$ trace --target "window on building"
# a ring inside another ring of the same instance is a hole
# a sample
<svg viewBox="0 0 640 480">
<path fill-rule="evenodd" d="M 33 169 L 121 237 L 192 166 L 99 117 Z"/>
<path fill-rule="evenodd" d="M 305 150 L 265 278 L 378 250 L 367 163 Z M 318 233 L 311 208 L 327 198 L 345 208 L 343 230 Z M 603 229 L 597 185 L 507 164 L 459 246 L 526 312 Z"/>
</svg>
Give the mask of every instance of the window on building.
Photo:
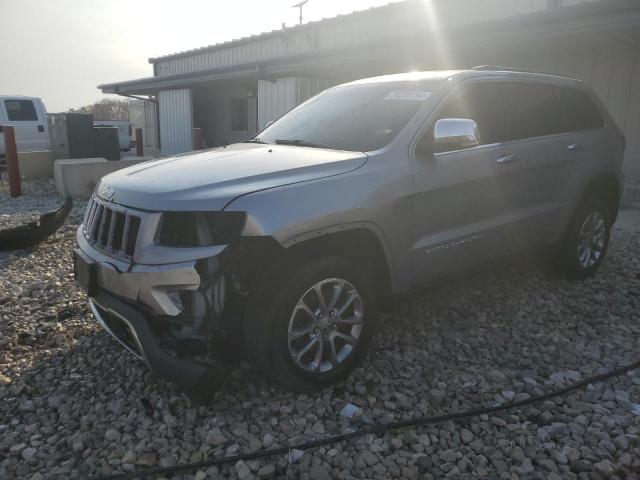
<svg viewBox="0 0 640 480">
<path fill-rule="evenodd" d="M 8 116 L 9 121 L 37 121 L 38 119 L 35 107 L 31 100 L 19 100 L 5 100 L 5 106 Z"/>
<path fill-rule="evenodd" d="M 549 85 L 519 82 L 510 82 L 505 84 L 504 94 L 506 114 L 511 130 L 511 140 L 539 137 L 561 133 L 564 131 L 562 110 L 554 87 Z"/>
<path fill-rule="evenodd" d="M 231 101 L 231 126 L 233 131 L 248 131 L 248 100 L 245 98 L 232 98 Z"/>
<path fill-rule="evenodd" d="M 604 121 L 598 109 L 591 98 L 585 91 L 577 89 L 561 87 L 558 91 L 564 115 L 565 130 L 570 131 L 579 131 L 600 128 L 604 126 Z"/>
</svg>

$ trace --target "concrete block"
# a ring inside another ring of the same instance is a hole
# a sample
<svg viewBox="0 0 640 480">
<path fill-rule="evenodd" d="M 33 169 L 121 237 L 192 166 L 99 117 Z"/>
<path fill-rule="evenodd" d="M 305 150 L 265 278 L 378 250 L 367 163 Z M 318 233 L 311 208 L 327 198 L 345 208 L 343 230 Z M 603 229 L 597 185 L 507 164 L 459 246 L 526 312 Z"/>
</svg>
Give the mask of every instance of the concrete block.
<svg viewBox="0 0 640 480">
<path fill-rule="evenodd" d="M 46 178 L 53 177 L 53 159 L 49 150 L 43 150 L 45 151 L 22 152 L 18 152 L 18 161 L 20 174 L 23 179 Z"/>
<path fill-rule="evenodd" d="M 61 196 L 65 197 L 80 198 L 88 198 L 94 190 L 97 183 L 103 176 L 120 169 L 128 167 L 149 159 L 144 157 L 135 157 L 117 161 L 108 161 L 103 158 L 61 159 L 55 161 L 54 169 L 54 173 L 57 189 Z"/>
</svg>

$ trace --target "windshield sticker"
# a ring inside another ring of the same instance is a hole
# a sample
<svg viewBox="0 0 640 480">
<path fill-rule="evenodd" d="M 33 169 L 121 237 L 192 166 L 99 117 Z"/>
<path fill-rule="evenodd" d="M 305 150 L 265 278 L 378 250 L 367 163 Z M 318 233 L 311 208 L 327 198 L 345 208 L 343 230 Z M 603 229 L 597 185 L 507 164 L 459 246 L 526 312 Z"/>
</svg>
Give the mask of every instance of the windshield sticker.
<svg viewBox="0 0 640 480">
<path fill-rule="evenodd" d="M 423 101 L 428 99 L 432 92 L 420 91 L 392 91 L 383 99 L 388 100 L 398 100 L 419 101 Z"/>
</svg>

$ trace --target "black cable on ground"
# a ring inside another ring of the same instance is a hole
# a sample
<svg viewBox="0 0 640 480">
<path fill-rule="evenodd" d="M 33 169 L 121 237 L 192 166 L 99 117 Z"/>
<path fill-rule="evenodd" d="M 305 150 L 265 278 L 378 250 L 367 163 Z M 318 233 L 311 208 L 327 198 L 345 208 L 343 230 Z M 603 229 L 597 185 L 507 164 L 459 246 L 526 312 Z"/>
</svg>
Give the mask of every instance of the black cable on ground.
<svg viewBox="0 0 640 480">
<path fill-rule="evenodd" d="M 171 467 L 147 469 L 121 473 L 97 478 L 97 480 L 122 480 L 148 477 L 154 475 L 164 475 L 191 471 L 204 468 L 241 461 L 247 461 L 289 453 L 292 450 L 307 450 L 361 437 L 370 434 L 379 434 L 387 431 L 427 425 L 451 421 L 523 407 L 568 394 L 573 391 L 586 387 L 587 385 L 623 375 L 630 371 L 640 368 L 640 359 L 639 361 L 603 374 L 593 376 L 563 388 L 539 396 L 516 402 L 508 403 L 492 407 L 480 408 L 423 418 L 395 422 L 385 425 L 376 425 L 364 427 L 353 432 L 328 437 L 300 444 L 258 451 L 215 459 L 177 465 Z"/>
</svg>

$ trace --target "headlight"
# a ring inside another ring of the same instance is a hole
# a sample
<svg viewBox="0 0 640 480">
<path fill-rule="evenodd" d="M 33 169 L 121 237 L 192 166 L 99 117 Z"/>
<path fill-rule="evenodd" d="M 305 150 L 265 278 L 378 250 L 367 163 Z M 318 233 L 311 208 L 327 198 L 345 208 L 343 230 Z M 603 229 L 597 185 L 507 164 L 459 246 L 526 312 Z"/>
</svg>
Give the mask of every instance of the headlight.
<svg viewBox="0 0 640 480">
<path fill-rule="evenodd" d="M 173 247 L 189 247 L 208 246 L 226 244 L 239 237 L 244 227 L 246 216 L 243 212 L 167 212 L 162 215 L 156 237 L 156 241 L 159 245 Z"/>
</svg>

